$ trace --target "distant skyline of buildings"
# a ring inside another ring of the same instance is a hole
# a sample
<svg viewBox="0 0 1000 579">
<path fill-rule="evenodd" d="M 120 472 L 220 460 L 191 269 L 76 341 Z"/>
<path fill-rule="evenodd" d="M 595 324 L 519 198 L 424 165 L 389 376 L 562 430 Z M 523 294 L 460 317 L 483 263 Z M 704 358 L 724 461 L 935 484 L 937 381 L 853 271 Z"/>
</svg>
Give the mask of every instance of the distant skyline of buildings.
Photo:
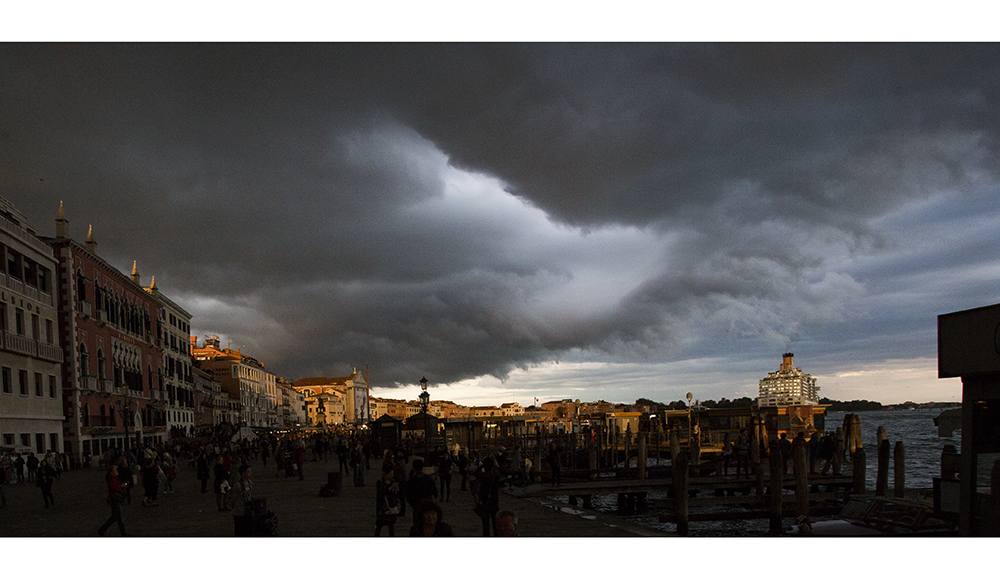
<svg viewBox="0 0 1000 579">
<path fill-rule="evenodd" d="M 201 345 L 191 333 L 192 315 L 158 288 L 154 277 L 144 286 L 136 259 L 128 276 L 100 257 L 92 227 L 83 244 L 71 238 L 62 202 L 55 217 L 55 237 L 39 236 L 10 202 L 0 196 L 0 249 L 3 253 L 0 282 L 0 436 L 3 447 L 19 452 L 65 451 L 76 461 L 131 441 L 164 442 L 174 435 L 189 434 L 224 423 L 249 428 L 285 429 L 317 426 L 362 425 L 386 415 L 403 421 L 421 412 L 420 401 L 372 396 L 367 367 L 342 376 L 287 379 L 268 370 L 263 362 L 240 351 L 222 347 L 217 336 L 209 335 Z M 531 415 L 532 419 L 558 422 L 603 413 L 636 412 L 636 405 L 563 398 L 525 406 L 513 401 L 494 405 L 466 405 L 430 398 L 428 413 L 439 418 L 491 420 Z M 815 379 L 793 366 L 792 354 L 786 354 L 781 368 L 760 382 L 761 399 L 769 403 L 819 402 Z"/>
</svg>

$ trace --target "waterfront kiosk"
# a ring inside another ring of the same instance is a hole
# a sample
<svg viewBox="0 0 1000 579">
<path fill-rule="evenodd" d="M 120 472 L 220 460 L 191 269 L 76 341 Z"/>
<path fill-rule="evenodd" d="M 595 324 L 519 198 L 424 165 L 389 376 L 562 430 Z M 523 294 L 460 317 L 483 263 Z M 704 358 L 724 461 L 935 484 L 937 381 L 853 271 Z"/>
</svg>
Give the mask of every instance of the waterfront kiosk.
<svg viewBox="0 0 1000 579">
<path fill-rule="evenodd" d="M 959 531 L 964 536 L 1000 536 L 1000 502 L 997 488 L 1000 484 L 994 479 L 991 494 L 980 491 L 979 481 L 990 481 L 1000 457 L 1000 303 L 985 307 L 938 315 L 938 356 L 939 378 L 961 377 L 962 381 L 962 429 L 959 480 Z"/>
<path fill-rule="evenodd" d="M 370 426 L 372 434 L 379 442 L 382 448 L 394 448 L 400 446 L 402 438 L 403 422 L 386 414 L 384 414 L 376 420 L 372 422 Z"/>
<path fill-rule="evenodd" d="M 433 450 L 435 446 L 443 443 L 443 441 L 438 435 L 440 419 L 433 415 L 428 413 L 421 412 L 411 416 L 404 421 L 403 428 L 403 434 L 408 436 L 412 439 L 418 441 L 420 445 L 426 447 L 421 449 L 424 453 L 428 453 Z"/>
</svg>

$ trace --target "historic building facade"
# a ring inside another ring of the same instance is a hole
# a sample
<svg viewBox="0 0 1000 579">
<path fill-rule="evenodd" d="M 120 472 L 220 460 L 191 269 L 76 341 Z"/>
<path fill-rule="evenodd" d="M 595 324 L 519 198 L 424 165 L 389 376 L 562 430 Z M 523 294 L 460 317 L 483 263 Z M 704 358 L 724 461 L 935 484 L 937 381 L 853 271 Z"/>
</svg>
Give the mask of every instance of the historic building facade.
<svg viewBox="0 0 1000 579">
<path fill-rule="evenodd" d="M 804 374 L 801 369 L 794 366 L 794 353 L 785 353 L 779 370 L 775 372 L 769 372 L 767 377 L 759 381 L 759 388 L 758 407 L 815 404 L 819 403 L 819 388 L 816 384 L 816 379 L 808 374 Z"/>
<path fill-rule="evenodd" d="M 206 338 L 204 347 L 197 348 L 196 338 L 192 337 L 192 353 L 200 368 L 210 373 L 221 385 L 232 403 L 238 405 L 238 420 L 230 422 L 236 425 L 257 428 L 275 428 L 279 426 L 279 400 L 277 386 L 278 377 L 265 369 L 262 363 L 238 350 L 234 351 L 228 348 L 221 348 L 218 337 L 211 336 Z"/>
<path fill-rule="evenodd" d="M 139 284 L 97 255 L 97 246 L 91 230 L 84 246 L 67 235 L 67 222 L 61 205 L 56 221 L 56 237 L 43 239 L 52 247 L 58 263 L 57 279 L 59 320 L 58 325 L 63 352 L 62 381 L 65 418 L 64 431 L 66 450 L 78 460 L 89 454 L 98 455 L 112 447 L 129 445 L 128 439 L 156 442 L 166 439 L 166 393 L 160 372 L 163 355 L 157 339 L 155 324 L 160 314 L 161 304 Z"/>
<path fill-rule="evenodd" d="M 368 384 L 366 377 L 354 369 L 350 375 L 341 377 L 317 377 L 303 378 L 292 382 L 293 387 L 304 395 L 310 426 L 342 424 L 361 426 L 378 417 L 371 415 Z"/>
<path fill-rule="evenodd" d="M 161 306 L 159 318 L 156 325 L 159 339 L 163 352 L 162 367 L 158 369 L 163 379 L 167 397 L 166 424 L 168 431 L 179 435 L 190 434 L 195 426 L 195 392 L 190 337 L 190 328 L 191 314 L 158 291 L 154 276 L 149 287 L 144 288 L 148 293 L 158 300 Z M 135 263 L 133 263 L 132 280 L 139 284 L 140 276 Z"/>
<path fill-rule="evenodd" d="M 62 353 L 57 329 L 58 307 L 54 276 L 58 265 L 52 249 L 40 239 L 10 202 L 0 196 L 0 381 L 0 445 L 22 453 L 33 452 L 39 455 L 50 450 L 63 453 Z"/>
</svg>

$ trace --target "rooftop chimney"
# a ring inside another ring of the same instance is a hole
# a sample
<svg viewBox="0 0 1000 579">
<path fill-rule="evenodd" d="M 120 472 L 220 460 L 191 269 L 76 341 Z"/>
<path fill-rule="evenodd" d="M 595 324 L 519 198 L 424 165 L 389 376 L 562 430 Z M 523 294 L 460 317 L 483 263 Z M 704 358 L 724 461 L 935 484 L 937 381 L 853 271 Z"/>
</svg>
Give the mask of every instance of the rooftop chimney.
<svg viewBox="0 0 1000 579">
<path fill-rule="evenodd" d="M 781 369 L 783 371 L 790 371 L 794 369 L 794 354 L 789 352 L 783 354 L 783 359 Z"/>
</svg>

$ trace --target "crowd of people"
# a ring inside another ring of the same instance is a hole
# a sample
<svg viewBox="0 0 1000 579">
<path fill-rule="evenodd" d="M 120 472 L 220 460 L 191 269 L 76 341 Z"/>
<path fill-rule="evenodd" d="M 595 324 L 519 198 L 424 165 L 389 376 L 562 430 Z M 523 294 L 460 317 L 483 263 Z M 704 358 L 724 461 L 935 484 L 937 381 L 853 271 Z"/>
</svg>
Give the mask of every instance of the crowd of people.
<svg viewBox="0 0 1000 579">
<path fill-rule="evenodd" d="M 10 484 L 33 484 L 40 489 L 45 508 L 54 505 L 53 485 L 60 478 L 63 471 L 70 467 L 67 455 L 48 450 L 40 459 L 34 452 L 27 453 L 27 458 L 21 453 L 12 454 L 0 463 L 0 507 L 6 506 L 6 494 L 3 487 Z"/>
<path fill-rule="evenodd" d="M 110 508 L 110 516 L 97 531 L 102 537 L 116 524 L 121 535 L 127 536 L 123 506 L 132 504 L 134 487 L 141 487 L 143 508 L 157 508 L 159 493 L 172 494 L 174 481 L 185 459 L 199 483 L 200 492 L 207 494 L 210 481 L 218 511 L 232 513 L 235 536 L 246 536 L 265 533 L 260 527 L 261 513 L 253 497 L 253 474 L 259 461 L 261 475 L 303 479 L 307 462 L 338 462 L 341 475 L 352 475 L 355 486 L 365 486 L 365 471 L 381 468 L 382 476 L 376 480 L 375 537 L 385 528 L 390 536 L 395 536 L 397 522 L 406 520 L 409 536 L 453 536 L 452 527 L 443 520 L 445 512 L 440 503 L 450 503 L 453 475 L 461 479 L 460 492 L 471 492 L 475 513 L 482 520 L 482 536 L 509 536 L 517 531 L 517 518 L 513 511 L 500 511 L 500 487 L 514 478 L 510 471 L 520 471 L 520 452 L 515 453 L 518 463 L 502 449 L 497 456 L 480 457 L 476 451 L 436 449 L 426 459 L 412 457 L 410 445 L 387 448 L 361 431 L 345 430 L 340 432 L 306 435 L 299 434 L 265 435 L 228 442 L 211 441 L 194 444 L 183 442 L 149 445 L 129 450 L 117 449 L 105 458 L 108 467 L 106 501 Z"/>
</svg>

